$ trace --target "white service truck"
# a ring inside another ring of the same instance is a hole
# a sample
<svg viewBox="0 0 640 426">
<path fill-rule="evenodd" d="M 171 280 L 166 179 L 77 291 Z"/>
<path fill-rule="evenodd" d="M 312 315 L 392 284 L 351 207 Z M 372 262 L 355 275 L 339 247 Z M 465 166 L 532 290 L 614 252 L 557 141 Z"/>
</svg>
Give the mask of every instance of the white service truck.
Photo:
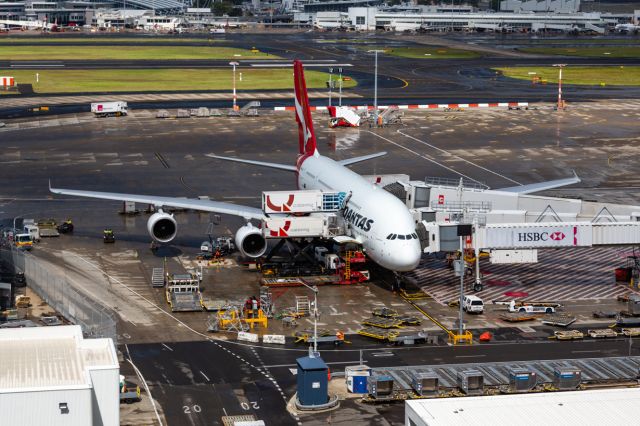
<svg viewBox="0 0 640 426">
<path fill-rule="evenodd" d="M 118 101 L 114 102 L 100 102 L 91 104 L 91 111 L 94 115 L 98 117 L 119 116 L 126 116 L 128 112 L 127 107 L 128 109 L 127 102 Z"/>
<path fill-rule="evenodd" d="M 475 313 L 479 314 L 483 313 L 484 309 L 484 305 L 483 301 L 479 297 L 472 295 L 466 295 L 463 299 L 463 311 L 470 313 Z"/>
</svg>

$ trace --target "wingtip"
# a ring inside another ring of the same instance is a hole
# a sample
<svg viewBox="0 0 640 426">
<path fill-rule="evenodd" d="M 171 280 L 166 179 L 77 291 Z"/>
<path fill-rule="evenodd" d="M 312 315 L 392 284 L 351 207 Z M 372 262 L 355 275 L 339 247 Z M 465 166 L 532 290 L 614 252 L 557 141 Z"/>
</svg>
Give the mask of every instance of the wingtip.
<svg viewBox="0 0 640 426">
<path fill-rule="evenodd" d="M 575 180 L 576 178 L 576 183 L 582 182 L 581 181 L 581 180 L 579 176 L 577 174 L 575 170 L 575 169 L 572 170 Z"/>
</svg>

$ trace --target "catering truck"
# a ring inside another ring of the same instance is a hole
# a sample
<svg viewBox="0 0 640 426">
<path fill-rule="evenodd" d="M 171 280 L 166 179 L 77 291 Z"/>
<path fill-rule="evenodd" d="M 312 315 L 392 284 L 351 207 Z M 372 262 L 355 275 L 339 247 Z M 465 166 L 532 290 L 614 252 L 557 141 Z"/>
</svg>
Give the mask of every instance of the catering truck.
<svg viewBox="0 0 640 426">
<path fill-rule="evenodd" d="M 127 110 L 127 102 L 118 101 L 116 102 L 107 102 L 91 103 L 91 112 L 97 117 L 120 116 L 126 116 L 128 111 Z"/>
</svg>

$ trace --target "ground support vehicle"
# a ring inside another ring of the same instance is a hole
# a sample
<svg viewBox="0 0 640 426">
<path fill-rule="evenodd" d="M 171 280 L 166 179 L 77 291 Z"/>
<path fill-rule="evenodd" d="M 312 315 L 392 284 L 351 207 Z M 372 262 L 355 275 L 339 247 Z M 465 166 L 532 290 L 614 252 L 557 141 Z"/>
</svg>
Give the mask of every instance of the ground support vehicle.
<svg viewBox="0 0 640 426">
<path fill-rule="evenodd" d="M 134 402 L 139 402 L 141 399 L 141 391 L 139 386 L 132 382 L 122 381 L 121 383 L 119 397 L 120 403 L 125 403 L 130 404 Z"/>
<path fill-rule="evenodd" d="M 466 295 L 463 299 L 463 311 L 469 313 L 474 313 L 479 314 L 483 313 L 484 309 L 484 304 L 481 298 L 473 295 Z"/>
<path fill-rule="evenodd" d="M 106 243 L 115 243 L 115 235 L 112 229 L 105 229 L 103 232 L 103 242 Z"/>
<path fill-rule="evenodd" d="M 126 116 L 128 112 L 128 107 L 126 102 L 119 101 L 115 102 L 107 102 L 91 103 L 91 112 L 97 117 L 122 116 Z"/>
<path fill-rule="evenodd" d="M 57 222 L 53 219 L 40 219 L 36 224 L 39 230 L 39 234 L 40 238 L 59 237 L 60 234 L 57 228 Z"/>
<path fill-rule="evenodd" d="M 30 234 L 22 233 L 24 234 L 19 234 L 15 235 L 13 242 L 14 242 L 15 247 L 21 250 L 31 250 L 33 246 L 33 241 Z"/>
<path fill-rule="evenodd" d="M 200 281 L 192 274 L 173 274 L 168 276 L 165 292 L 166 299 L 171 308 L 172 312 L 178 312 L 201 311 L 202 307 L 200 287 Z"/>
</svg>

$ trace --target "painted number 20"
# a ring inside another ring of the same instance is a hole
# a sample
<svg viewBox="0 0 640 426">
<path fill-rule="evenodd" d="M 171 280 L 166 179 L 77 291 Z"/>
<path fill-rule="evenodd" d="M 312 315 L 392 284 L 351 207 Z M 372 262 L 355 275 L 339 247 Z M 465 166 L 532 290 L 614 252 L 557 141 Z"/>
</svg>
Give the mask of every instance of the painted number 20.
<svg viewBox="0 0 640 426">
<path fill-rule="evenodd" d="M 183 407 L 183 412 L 186 414 L 199 413 L 202 411 L 201 407 L 197 404 L 192 406 L 191 407 L 186 405 L 184 406 Z"/>
<path fill-rule="evenodd" d="M 255 401 L 251 401 L 249 402 L 241 402 L 241 407 L 246 411 L 247 411 L 251 408 L 256 409 L 256 410 L 260 408 L 257 402 Z"/>
</svg>

